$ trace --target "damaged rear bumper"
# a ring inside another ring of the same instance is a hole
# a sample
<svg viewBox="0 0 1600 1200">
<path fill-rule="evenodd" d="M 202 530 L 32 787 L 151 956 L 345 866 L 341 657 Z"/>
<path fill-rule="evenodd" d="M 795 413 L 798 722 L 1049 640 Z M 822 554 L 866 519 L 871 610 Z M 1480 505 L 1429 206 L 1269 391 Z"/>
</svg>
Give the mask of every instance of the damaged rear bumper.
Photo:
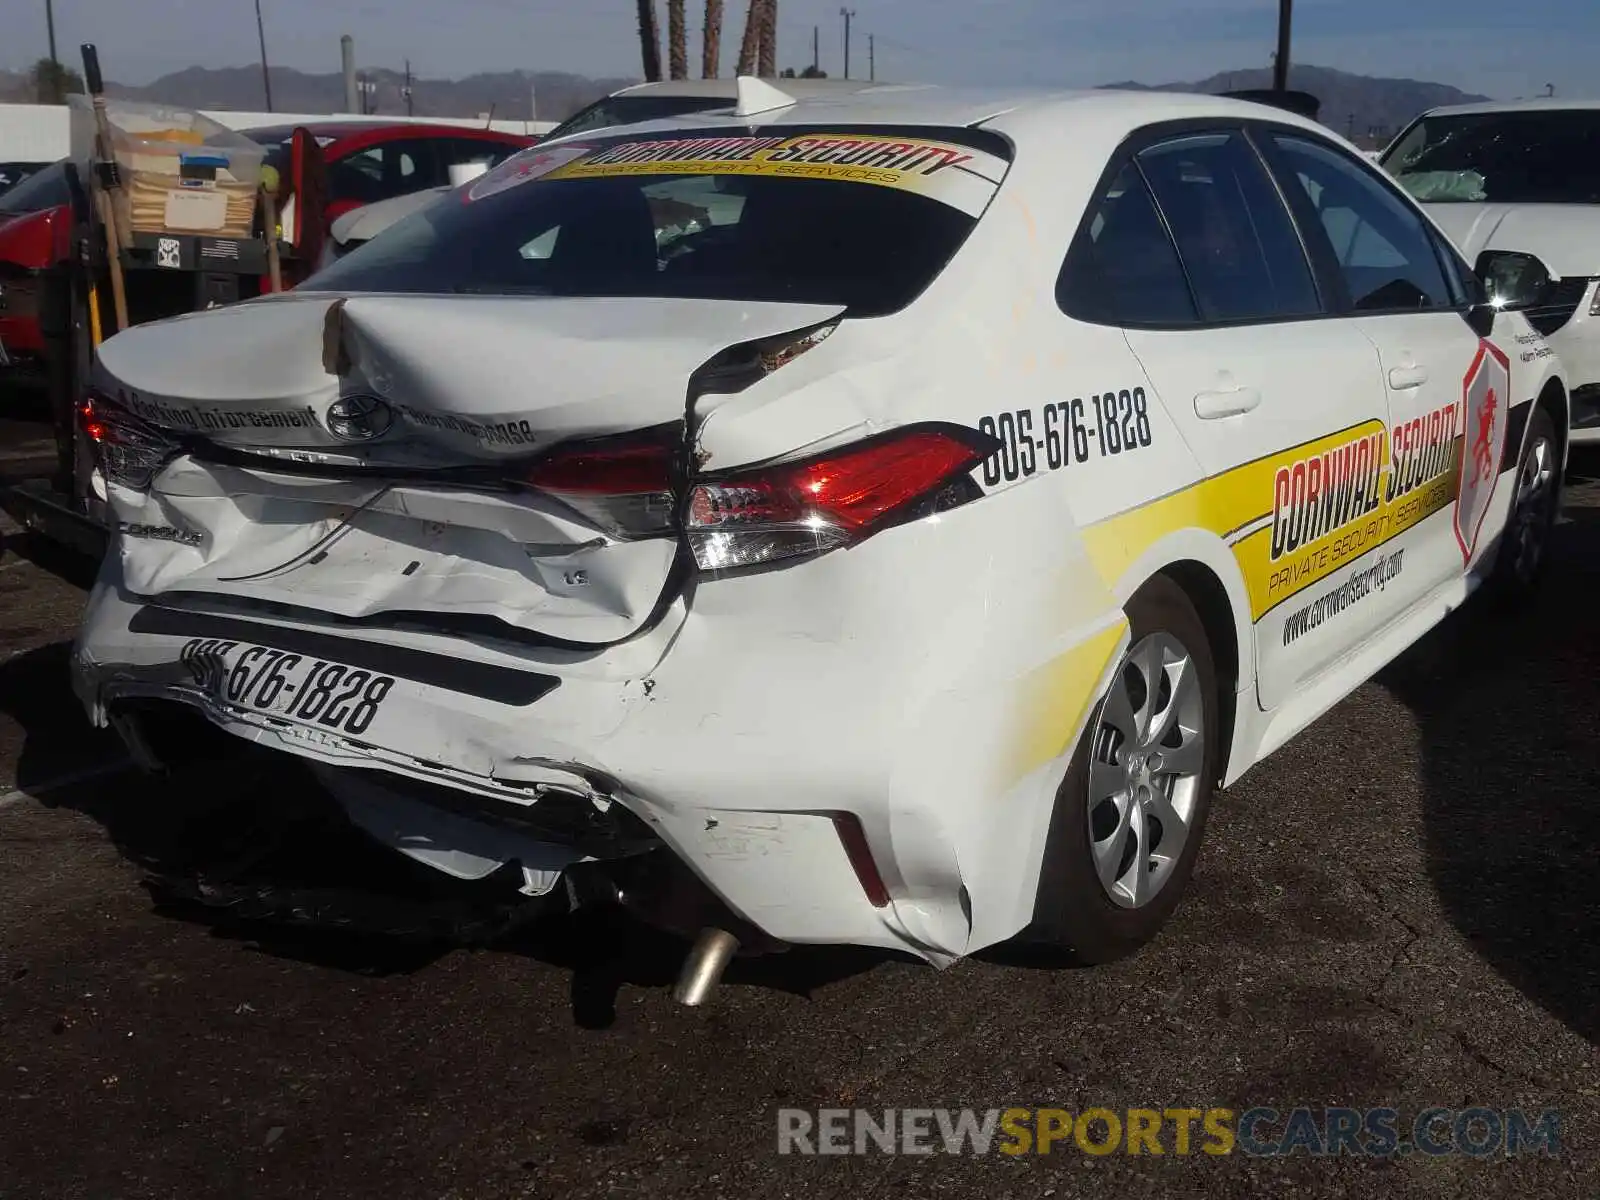
<svg viewBox="0 0 1600 1200">
<path fill-rule="evenodd" d="M 774 943 L 858 945 L 909 953 L 940 966 L 1018 934 L 1031 922 L 1055 795 L 1066 759 L 1115 649 L 1116 603 L 1080 584 L 1057 590 L 1045 606 L 1017 602 L 1037 591 L 1038 560 L 994 554 L 977 505 L 881 535 L 868 552 L 828 555 L 795 572 L 759 572 L 696 584 L 653 629 L 632 641 L 588 652 L 455 637 L 417 629 L 291 620 L 277 612 L 225 613 L 145 600 L 128 593 L 115 552 L 106 558 L 74 651 L 76 687 L 90 718 L 103 725 L 136 701 L 179 701 L 227 732 L 307 761 L 355 820 L 398 851 L 467 880 L 519 860 L 526 895 L 548 894 L 574 877 L 660 859 L 682 864 L 730 913 Z M 358 732 L 231 703 L 193 671 L 196 641 L 253 643 L 386 672 L 393 681 L 373 721 Z M 1052 545 L 1059 559 L 1048 577 L 1079 581 L 1089 574 L 1080 549 L 1047 514 L 1034 522 L 1018 507 L 1013 534 L 1028 545 Z M 546 815 L 565 805 L 626 829 L 626 837 L 588 840 L 546 829 Z"/>
</svg>

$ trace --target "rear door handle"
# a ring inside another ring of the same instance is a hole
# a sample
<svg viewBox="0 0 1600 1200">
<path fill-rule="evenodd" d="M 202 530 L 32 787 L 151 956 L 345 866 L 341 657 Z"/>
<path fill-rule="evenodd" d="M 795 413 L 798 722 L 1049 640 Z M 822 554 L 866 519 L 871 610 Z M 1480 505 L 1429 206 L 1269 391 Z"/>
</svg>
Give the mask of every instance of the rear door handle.
<svg viewBox="0 0 1600 1200">
<path fill-rule="evenodd" d="M 1261 398 L 1259 391 L 1253 388 L 1242 387 L 1226 391 L 1211 391 L 1198 393 L 1194 399 L 1195 414 L 1202 419 L 1217 419 L 1240 414 L 1253 410 L 1260 404 Z"/>
<path fill-rule="evenodd" d="M 1392 367 L 1388 373 L 1388 380 L 1390 387 L 1396 390 L 1408 390 L 1423 386 L 1428 380 L 1428 374 L 1426 368 L 1420 366 Z"/>
</svg>

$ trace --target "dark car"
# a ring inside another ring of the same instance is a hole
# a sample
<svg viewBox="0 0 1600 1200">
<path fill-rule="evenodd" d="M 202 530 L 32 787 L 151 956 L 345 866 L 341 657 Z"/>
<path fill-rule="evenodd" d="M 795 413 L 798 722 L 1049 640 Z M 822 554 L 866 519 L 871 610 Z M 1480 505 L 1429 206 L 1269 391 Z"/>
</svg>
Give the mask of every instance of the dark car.
<svg viewBox="0 0 1600 1200">
<path fill-rule="evenodd" d="M 0 195 L 4 195 L 9 190 L 29 177 L 51 165 L 47 162 L 0 161 Z"/>
</svg>

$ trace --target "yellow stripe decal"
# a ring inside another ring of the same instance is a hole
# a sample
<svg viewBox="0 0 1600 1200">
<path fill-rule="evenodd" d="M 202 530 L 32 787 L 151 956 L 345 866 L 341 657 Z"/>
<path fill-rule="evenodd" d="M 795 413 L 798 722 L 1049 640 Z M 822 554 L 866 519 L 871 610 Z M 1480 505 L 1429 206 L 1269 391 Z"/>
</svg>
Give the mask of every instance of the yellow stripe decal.
<svg viewBox="0 0 1600 1200">
<path fill-rule="evenodd" d="M 1066 753 L 1090 706 L 1095 700 L 1098 685 L 1129 626 L 1125 619 L 1092 636 L 1033 671 L 1020 682 L 1021 719 L 1008 763 L 1013 766 L 1012 780 L 1020 779 Z"/>
<path fill-rule="evenodd" d="M 1177 492 L 1094 524 L 1084 531 L 1089 556 L 1106 587 L 1114 588 L 1140 556 L 1161 538 L 1184 528 L 1200 529 L 1233 542 L 1232 547 L 1250 597 L 1253 621 L 1257 621 L 1278 605 L 1452 504 L 1457 496 L 1462 441 L 1458 429 L 1461 406 L 1454 402 L 1402 426 L 1398 462 L 1391 433 L 1382 421 L 1371 420 L 1230 469 Z"/>
</svg>

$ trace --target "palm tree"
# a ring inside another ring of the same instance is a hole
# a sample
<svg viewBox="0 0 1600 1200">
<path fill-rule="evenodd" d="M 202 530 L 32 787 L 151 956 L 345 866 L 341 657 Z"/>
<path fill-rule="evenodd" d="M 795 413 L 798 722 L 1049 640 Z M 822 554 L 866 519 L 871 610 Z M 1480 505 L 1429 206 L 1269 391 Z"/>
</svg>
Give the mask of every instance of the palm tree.
<svg viewBox="0 0 1600 1200">
<path fill-rule="evenodd" d="M 723 21 L 723 0 L 706 0 L 703 39 L 703 77 L 709 79 L 717 77 L 720 69 L 720 43 Z"/>
<path fill-rule="evenodd" d="M 646 82 L 657 82 L 661 81 L 660 40 L 654 0 L 637 0 L 638 23 L 644 73 Z"/>
<path fill-rule="evenodd" d="M 685 0 L 667 0 L 668 24 L 669 78 L 673 80 L 682 80 L 688 78 L 685 14 Z"/>
<path fill-rule="evenodd" d="M 755 74 L 757 70 L 760 41 L 763 0 L 749 0 L 743 39 L 737 66 L 737 75 L 746 76 Z"/>
<path fill-rule="evenodd" d="M 80 73 L 49 58 L 41 58 L 34 63 L 29 74 L 37 102 L 43 104 L 64 104 L 66 95 L 70 93 L 83 94 L 86 90 Z"/>
<path fill-rule="evenodd" d="M 761 32 L 758 59 L 758 75 L 763 78 L 773 78 L 776 74 L 776 10 L 777 0 L 763 0 L 762 7 Z"/>
</svg>

